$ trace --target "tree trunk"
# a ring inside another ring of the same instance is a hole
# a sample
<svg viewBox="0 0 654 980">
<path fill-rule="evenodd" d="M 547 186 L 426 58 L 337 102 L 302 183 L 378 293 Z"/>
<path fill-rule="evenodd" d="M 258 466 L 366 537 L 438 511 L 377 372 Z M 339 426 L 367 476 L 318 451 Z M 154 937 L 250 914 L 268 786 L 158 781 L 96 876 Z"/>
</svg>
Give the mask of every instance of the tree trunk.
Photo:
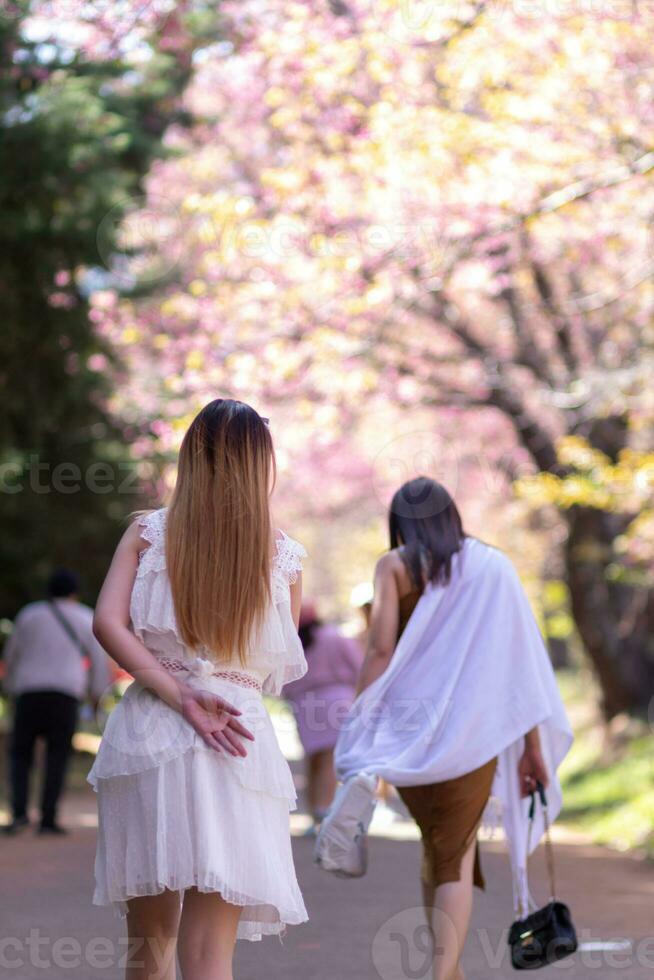
<svg viewBox="0 0 654 980">
<path fill-rule="evenodd" d="M 623 711 L 647 711 L 654 694 L 654 590 L 615 581 L 610 574 L 615 558 L 614 540 L 624 527 L 624 518 L 591 508 L 576 506 L 567 513 L 569 534 L 565 550 L 565 561 L 573 616 L 582 641 L 596 671 L 602 694 L 602 710 L 607 720 Z"/>
<path fill-rule="evenodd" d="M 569 645 L 567 640 L 559 637 L 548 636 L 546 636 L 547 644 L 552 664 L 555 669 L 564 669 L 570 667 L 570 654 Z"/>
</svg>

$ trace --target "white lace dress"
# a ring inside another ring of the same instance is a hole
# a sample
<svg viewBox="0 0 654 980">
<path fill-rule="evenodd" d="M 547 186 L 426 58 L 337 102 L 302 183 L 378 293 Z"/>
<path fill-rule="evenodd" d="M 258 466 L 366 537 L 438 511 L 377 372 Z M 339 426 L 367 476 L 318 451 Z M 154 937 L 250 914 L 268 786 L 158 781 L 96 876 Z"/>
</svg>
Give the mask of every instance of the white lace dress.
<svg viewBox="0 0 654 980">
<path fill-rule="evenodd" d="M 132 629 L 153 654 L 192 685 L 220 694 L 243 711 L 242 719 L 256 739 L 247 743 L 247 758 L 232 757 L 208 747 L 183 717 L 135 681 L 109 716 L 97 757 L 87 779 L 97 792 L 99 823 L 93 904 L 113 904 L 121 916 L 126 913 L 125 899 L 172 890 L 180 891 L 193 886 L 204 892 L 217 891 L 229 902 L 243 907 L 238 937 L 256 941 L 264 935 L 281 933 L 287 925 L 306 921 L 307 914 L 296 879 L 290 841 L 289 810 L 295 808 L 296 794 L 290 768 L 280 749 L 261 693 L 280 694 L 283 685 L 302 676 L 308 669 L 291 615 L 289 586 L 295 579 L 306 551 L 286 534 L 279 538 L 272 570 L 272 602 L 244 670 L 238 661 L 217 663 L 186 648 L 178 635 L 165 559 L 165 507 L 140 519 L 142 536 L 150 545 L 142 554 L 131 598 Z"/>
</svg>

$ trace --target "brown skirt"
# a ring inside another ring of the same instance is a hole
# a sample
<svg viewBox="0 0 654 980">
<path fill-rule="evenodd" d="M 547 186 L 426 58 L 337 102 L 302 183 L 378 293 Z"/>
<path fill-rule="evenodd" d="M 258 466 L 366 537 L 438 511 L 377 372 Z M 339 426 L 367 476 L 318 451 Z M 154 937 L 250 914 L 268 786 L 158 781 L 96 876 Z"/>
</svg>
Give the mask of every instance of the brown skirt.
<svg viewBox="0 0 654 980">
<path fill-rule="evenodd" d="M 422 880 L 429 886 L 436 887 L 447 882 L 460 881 L 460 868 L 462 859 L 471 843 L 475 839 L 490 792 L 498 758 L 494 758 L 478 769 L 457 778 L 433 784 L 411 787 L 398 787 L 398 791 L 421 831 L 423 846 Z M 485 882 L 481 869 L 478 843 L 475 845 L 474 884 L 484 890 Z"/>
</svg>

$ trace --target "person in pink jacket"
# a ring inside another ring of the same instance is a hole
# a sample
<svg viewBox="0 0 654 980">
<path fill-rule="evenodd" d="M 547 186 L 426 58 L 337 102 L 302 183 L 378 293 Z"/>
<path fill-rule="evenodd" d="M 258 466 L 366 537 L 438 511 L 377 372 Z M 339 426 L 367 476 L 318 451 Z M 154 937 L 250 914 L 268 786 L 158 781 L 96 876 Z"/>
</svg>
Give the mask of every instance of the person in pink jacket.
<svg viewBox="0 0 654 980">
<path fill-rule="evenodd" d="M 295 716 L 300 740 L 306 756 L 308 805 L 316 827 L 320 824 L 331 804 L 336 788 L 333 754 L 342 722 L 352 703 L 363 658 L 362 648 L 356 640 L 345 636 L 334 626 L 321 621 L 313 600 L 304 600 L 299 623 L 299 632 L 308 664 L 308 670 L 305 676 L 285 686 L 283 696 L 290 703 Z"/>
</svg>

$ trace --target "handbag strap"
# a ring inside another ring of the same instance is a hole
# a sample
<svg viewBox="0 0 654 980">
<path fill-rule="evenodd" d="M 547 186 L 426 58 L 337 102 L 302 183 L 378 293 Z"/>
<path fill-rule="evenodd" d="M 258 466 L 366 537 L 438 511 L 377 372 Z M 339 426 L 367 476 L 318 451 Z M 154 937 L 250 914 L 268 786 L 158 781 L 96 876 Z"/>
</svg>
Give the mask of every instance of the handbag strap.
<svg viewBox="0 0 654 980">
<path fill-rule="evenodd" d="M 527 850 L 526 867 L 528 863 L 530 851 L 531 836 L 535 814 L 536 798 L 536 793 L 538 793 L 543 810 L 544 823 L 545 827 L 545 846 L 546 862 L 550 887 L 550 901 L 554 901 L 556 894 L 555 867 L 553 846 L 551 839 L 547 798 L 543 784 L 539 781 L 537 784 L 537 789 L 530 794 L 531 798 L 527 839 Z"/>
<path fill-rule="evenodd" d="M 68 620 L 52 599 L 48 599 L 48 604 L 53 614 L 60 624 L 66 633 L 68 637 L 78 650 L 78 651 L 83 658 L 89 657 L 87 651 L 84 645 L 76 633 Z"/>
</svg>

